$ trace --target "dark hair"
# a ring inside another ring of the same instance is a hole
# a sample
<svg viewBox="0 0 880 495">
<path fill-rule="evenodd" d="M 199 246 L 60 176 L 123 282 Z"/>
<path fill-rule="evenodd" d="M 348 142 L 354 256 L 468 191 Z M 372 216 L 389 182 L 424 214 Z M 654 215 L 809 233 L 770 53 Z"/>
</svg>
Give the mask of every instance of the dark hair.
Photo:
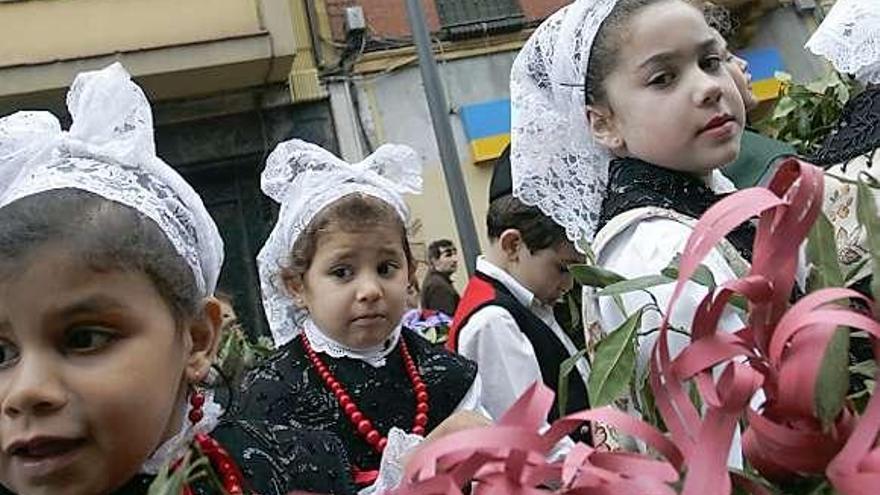
<svg viewBox="0 0 880 495">
<path fill-rule="evenodd" d="M 0 209 L 0 269 L 4 275 L 21 270 L 29 263 L 28 256 L 50 242 L 70 252 L 91 269 L 98 271 L 121 270 L 142 272 L 147 275 L 171 310 L 178 325 L 199 314 L 201 301 L 194 275 L 188 264 L 176 251 L 158 225 L 132 208 L 106 199 L 90 192 L 76 189 L 57 189 L 24 197 Z"/>
<path fill-rule="evenodd" d="M 542 213 L 538 207 L 527 205 L 509 194 L 499 197 L 490 203 L 486 219 L 488 236 L 490 240 L 498 239 L 505 230 L 512 229 L 518 230 L 526 246 L 532 253 L 536 251 L 557 246 L 562 242 L 567 240 L 564 228 Z"/>
<path fill-rule="evenodd" d="M 344 196 L 319 212 L 310 222 L 294 243 L 288 261 L 288 266 L 282 268 L 282 278 L 287 279 L 296 278 L 300 280 L 310 267 L 317 250 L 321 235 L 335 231 L 362 231 L 377 227 L 390 225 L 399 231 L 411 279 L 415 269 L 415 265 L 407 235 L 405 223 L 393 206 L 378 198 L 363 193 L 353 193 Z"/>
<path fill-rule="evenodd" d="M 604 86 L 605 81 L 617 65 L 623 34 L 621 33 L 629 32 L 628 24 L 633 16 L 642 9 L 655 3 L 666 2 L 676 0 L 618 0 L 609 15 L 604 19 L 595 36 L 590 52 L 584 84 L 585 97 L 587 105 L 607 103 L 607 96 Z M 690 4 L 688 0 L 678 0 Z"/>
<path fill-rule="evenodd" d="M 704 17 L 708 25 L 717 31 L 723 38 L 729 42 L 733 39 L 740 26 L 737 17 L 726 7 L 709 2 L 705 2 L 701 7 Z"/>
<path fill-rule="evenodd" d="M 427 252 L 429 261 L 434 261 L 440 258 L 442 250 L 446 248 L 454 248 L 455 246 L 451 240 L 447 239 L 439 239 L 441 240 L 436 240 L 430 243 L 427 249 Z"/>
</svg>

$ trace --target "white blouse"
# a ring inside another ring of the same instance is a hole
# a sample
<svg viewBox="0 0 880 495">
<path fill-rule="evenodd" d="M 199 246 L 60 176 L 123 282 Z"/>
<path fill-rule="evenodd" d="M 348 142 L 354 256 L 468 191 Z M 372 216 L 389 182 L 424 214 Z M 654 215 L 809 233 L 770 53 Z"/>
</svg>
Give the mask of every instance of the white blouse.
<svg viewBox="0 0 880 495">
<path fill-rule="evenodd" d="M 655 216 L 634 221 L 626 225 L 614 227 L 617 231 L 594 248 L 598 265 L 627 278 L 660 274 L 683 250 L 693 230 L 692 226 L 674 219 L 660 216 Z M 620 310 L 612 297 L 599 297 L 594 307 L 595 314 L 589 319 L 599 322 L 602 332 L 606 334 L 616 329 L 630 315 L 646 304 L 656 301 L 660 309 L 665 312 L 675 286 L 674 281 L 647 289 L 650 295 L 643 291 L 632 292 L 621 296 L 625 314 Z M 690 280 L 685 286 L 669 319 L 671 325 L 684 331 L 689 331 L 697 307 L 708 292 L 708 288 Z M 659 333 L 651 331 L 659 327 L 663 316 L 655 311 L 647 311 L 643 316 L 637 340 L 638 345 L 637 374 L 644 372 Z M 736 272 L 717 246 L 701 263 L 712 273 L 717 285 L 737 278 Z M 719 329 L 726 331 L 736 331 L 744 327 L 743 314 L 729 306 L 724 312 L 719 322 Z M 736 187 L 716 169 L 707 181 L 709 186 L 717 193 L 733 192 Z M 689 337 L 672 332 L 669 336 L 670 353 L 674 356 L 690 343 Z M 738 431 L 729 459 L 730 466 L 742 466 Z M 585 303 L 590 305 L 590 299 L 585 297 Z M 601 230 L 596 239 L 603 238 Z"/>
</svg>

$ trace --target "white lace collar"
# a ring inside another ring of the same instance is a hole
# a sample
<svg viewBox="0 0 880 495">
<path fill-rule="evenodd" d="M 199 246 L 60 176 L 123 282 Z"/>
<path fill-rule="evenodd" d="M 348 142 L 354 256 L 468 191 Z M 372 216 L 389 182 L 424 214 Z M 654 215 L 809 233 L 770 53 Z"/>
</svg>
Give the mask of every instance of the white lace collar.
<svg viewBox="0 0 880 495">
<path fill-rule="evenodd" d="M 184 405 L 183 423 L 178 433 L 158 447 L 141 467 L 140 472 L 145 474 L 156 475 L 169 462 L 182 456 L 188 448 L 194 437 L 197 433 L 210 433 L 218 424 L 223 413 L 223 408 L 213 400 L 213 392 L 205 391 L 205 402 L 202 408 L 204 415 L 201 421 L 194 426 L 187 418 L 188 402 Z"/>
<path fill-rule="evenodd" d="M 335 358 L 346 357 L 362 361 L 375 368 L 383 367 L 386 363 L 386 357 L 395 349 L 400 338 L 402 328 L 399 324 L 381 344 L 363 349 L 355 349 L 338 342 L 323 333 L 317 326 L 311 318 L 307 318 L 302 326 L 312 348 L 317 352 L 321 352 Z"/>
</svg>

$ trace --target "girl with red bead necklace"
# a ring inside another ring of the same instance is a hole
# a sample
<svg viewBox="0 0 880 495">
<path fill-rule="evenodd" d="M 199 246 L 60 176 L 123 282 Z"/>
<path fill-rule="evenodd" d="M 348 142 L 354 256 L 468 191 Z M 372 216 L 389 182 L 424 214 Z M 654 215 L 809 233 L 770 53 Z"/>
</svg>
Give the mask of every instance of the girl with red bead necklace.
<svg viewBox="0 0 880 495">
<path fill-rule="evenodd" d="M 119 63 L 103 69 L 78 75 L 67 98 L 73 125 L 66 132 L 49 112 L 20 112 L 0 120 L 0 494 L 145 495 L 163 470 L 179 468 L 190 451 L 206 459 L 202 480 L 183 487 L 183 493 L 196 495 L 283 494 L 296 490 L 345 493 L 354 487 L 338 440 L 325 433 L 220 418 L 220 407 L 200 388 L 210 368 L 221 321 L 221 306 L 213 296 L 222 263 L 224 247 L 216 226 L 195 191 L 171 168 L 155 155 L 150 107 L 144 95 Z"/>
<path fill-rule="evenodd" d="M 474 363 L 434 346 L 401 324 L 408 289 L 415 267 L 406 232 L 407 207 L 401 195 L 421 192 L 421 163 L 415 152 L 407 146 L 384 145 L 361 163 L 349 164 L 316 145 L 297 140 L 282 143 L 270 154 L 261 180 L 264 192 L 281 204 L 278 222 L 257 258 L 267 318 L 279 351 L 242 381 L 242 414 L 247 417 L 264 417 L 275 424 L 295 423 L 335 433 L 344 442 L 357 484 L 376 492 L 395 485 L 404 453 L 456 412 L 479 410 L 479 384 Z"/>
</svg>

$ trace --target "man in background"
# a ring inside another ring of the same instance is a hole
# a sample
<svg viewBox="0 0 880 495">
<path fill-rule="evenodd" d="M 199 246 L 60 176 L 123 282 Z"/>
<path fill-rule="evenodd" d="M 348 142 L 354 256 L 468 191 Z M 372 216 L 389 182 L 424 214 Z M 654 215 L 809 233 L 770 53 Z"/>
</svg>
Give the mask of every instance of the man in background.
<svg viewBox="0 0 880 495">
<path fill-rule="evenodd" d="M 421 301 L 422 309 L 436 310 L 444 313 L 450 317 L 454 314 L 459 301 L 459 295 L 453 285 L 451 278 L 458 266 L 458 252 L 454 244 L 447 239 L 433 241 L 428 247 L 428 260 L 430 267 L 422 285 Z"/>
</svg>

